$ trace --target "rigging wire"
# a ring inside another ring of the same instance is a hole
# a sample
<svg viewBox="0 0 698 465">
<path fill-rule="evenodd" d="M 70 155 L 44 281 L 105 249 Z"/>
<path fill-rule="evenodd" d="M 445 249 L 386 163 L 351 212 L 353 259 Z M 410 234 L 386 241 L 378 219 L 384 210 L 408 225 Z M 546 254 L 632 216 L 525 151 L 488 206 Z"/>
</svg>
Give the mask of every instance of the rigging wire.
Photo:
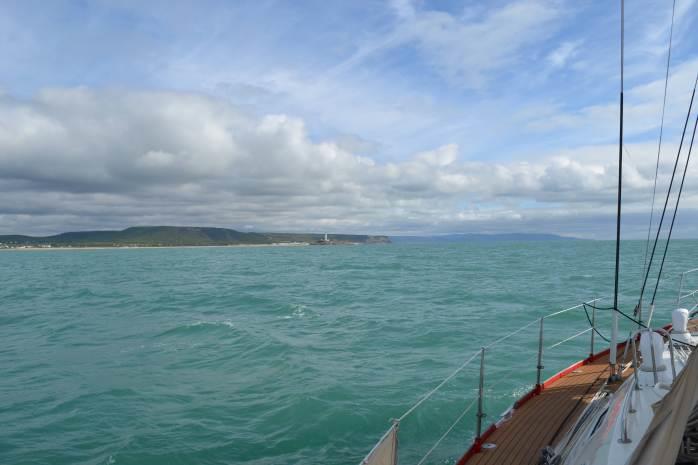
<svg viewBox="0 0 698 465">
<path fill-rule="evenodd" d="M 671 25 L 670 30 L 665 77 L 663 100 L 660 128 L 657 155 L 656 160 L 655 175 L 653 189 L 651 210 L 647 236 L 643 266 L 643 273 L 647 270 L 647 260 L 649 249 L 650 238 L 654 214 L 659 163 L 663 138 L 663 132 L 668 85 L 668 80 L 670 68 L 673 35 L 676 1 L 674 0 L 672 8 Z M 641 306 L 641 302 L 637 305 Z M 637 308 L 635 313 L 637 316 Z"/>
<path fill-rule="evenodd" d="M 673 229 L 679 206 L 681 196 L 687 171 L 695 138 L 696 130 L 698 123 L 698 115 L 697 113 L 689 148 L 679 189 L 677 196 L 671 223 L 667 238 L 657 279 L 651 303 L 654 304 L 662 273 Z M 697 82 L 698 80 L 698 74 L 697 76 Z"/>
<path fill-rule="evenodd" d="M 698 75 L 697 73 L 690 101 L 689 107 L 684 126 L 679 147 L 673 169 L 664 205 L 658 226 L 652 250 L 644 277 L 639 299 L 638 306 L 642 301 L 643 297 L 656 250 L 659 237 L 665 216 L 679 161 L 679 157 L 681 152 L 684 141 L 687 128 L 689 122 L 697 86 L 698 84 Z"/>
</svg>

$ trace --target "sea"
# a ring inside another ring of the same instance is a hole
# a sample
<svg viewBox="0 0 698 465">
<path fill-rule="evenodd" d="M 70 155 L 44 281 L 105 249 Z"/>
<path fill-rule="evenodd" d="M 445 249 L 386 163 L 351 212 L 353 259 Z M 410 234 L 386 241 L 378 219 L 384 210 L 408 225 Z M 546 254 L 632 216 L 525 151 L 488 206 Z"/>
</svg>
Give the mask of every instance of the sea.
<svg viewBox="0 0 698 465">
<path fill-rule="evenodd" d="M 468 447 L 475 433 L 481 349 L 485 345 L 483 372 L 483 430 L 535 384 L 541 317 L 600 297 L 595 310 L 584 306 L 544 319 L 542 380 L 608 344 L 613 285 L 614 242 L 567 240 L 562 241 L 237 248 L 233 247 L 78 250 L 0 250 L 0 464 L 139 465 L 274 464 L 357 465 L 392 423 L 470 358 L 474 359 L 399 423 L 399 463 L 416 465 L 450 427 L 453 428 L 422 463 L 453 464 Z M 697 266 L 698 241 L 672 241 L 658 292 L 653 322 L 665 324 L 676 304 L 680 273 Z M 621 248 L 620 306 L 631 316 L 640 292 L 645 248 L 643 241 L 624 241 Z M 645 313 L 649 306 L 663 247 L 660 243 L 645 295 Z M 626 338 L 635 323 L 622 316 L 619 334 Z M 698 289 L 697 273 L 686 275 L 684 290 Z M 593 318 L 599 330 L 592 341 L 589 321 Z M 691 308 L 696 302 L 689 297 L 684 305 Z"/>
</svg>

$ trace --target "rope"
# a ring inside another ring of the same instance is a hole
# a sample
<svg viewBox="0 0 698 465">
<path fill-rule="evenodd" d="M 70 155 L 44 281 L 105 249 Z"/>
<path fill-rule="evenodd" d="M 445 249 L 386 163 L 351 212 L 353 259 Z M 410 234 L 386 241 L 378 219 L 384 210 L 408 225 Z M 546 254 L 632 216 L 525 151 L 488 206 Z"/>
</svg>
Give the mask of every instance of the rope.
<svg viewBox="0 0 698 465">
<path fill-rule="evenodd" d="M 430 455 L 441 443 L 446 437 L 461 420 L 465 415 L 473 406 L 478 399 L 474 399 L 458 417 L 453 423 L 447 430 L 428 451 L 416 465 L 422 465 L 424 462 Z"/>
<path fill-rule="evenodd" d="M 656 192 L 658 172 L 663 136 L 663 129 L 665 117 L 665 113 L 670 66 L 673 34 L 676 0 L 673 1 L 670 33 L 668 49 L 663 100 L 659 138 L 654 181 L 651 211 L 647 237 L 643 267 L 643 273 L 646 271 L 651 231 L 652 227 L 654 210 L 655 206 Z"/>
<path fill-rule="evenodd" d="M 696 119 L 687 156 L 681 181 L 679 190 L 677 196 L 671 223 L 667 238 L 661 263 L 652 299 L 652 304 L 654 304 L 666 257 L 678 210 L 681 196 L 693 146 L 696 132 L 696 128 L 698 125 L 698 115 L 696 115 Z M 698 82 L 698 73 L 696 77 L 696 82 Z"/>
<path fill-rule="evenodd" d="M 464 368 L 482 352 L 479 350 L 468 359 L 459 367 L 455 370 L 438 385 L 433 389 L 427 393 L 416 403 L 398 418 L 400 422 L 410 414 L 425 401 L 429 398 L 444 385 L 449 381 Z"/>
<path fill-rule="evenodd" d="M 613 310 L 616 308 L 611 306 L 606 307 L 602 307 L 589 304 L 587 304 L 585 305 L 593 309 L 600 310 Z"/>
<path fill-rule="evenodd" d="M 647 325 L 625 313 L 619 309 L 607 308 L 601 308 L 604 310 L 613 310 L 637 325 L 646 329 L 651 329 Z M 690 347 L 695 349 L 697 346 L 677 340 L 674 340 L 674 343 L 676 343 Z M 603 336 L 597 331 L 596 331 L 599 336 L 603 338 L 608 342 L 611 342 Z M 591 325 L 591 321 L 589 320 L 589 321 Z M 588 313 L 587 316 L 588 319 Z M 585 310 L 586 312 L 586 307 Z"/>
<path fill-rule="evenodd" d="M 588 311 L 585 304 L 584 308 L 585 314 L 590 326 L 594 331 L 597 335 L 607 342 L 611 343 L 610 342 L 610 340 L 598 331 L 595 326 L 592 322 L 589 316 Z M 591 308 L 597 309 L 599 308 L 591 306 L 593 307 Z M 612 308 L 608 309 L 612 311 Z"/>
</svg>

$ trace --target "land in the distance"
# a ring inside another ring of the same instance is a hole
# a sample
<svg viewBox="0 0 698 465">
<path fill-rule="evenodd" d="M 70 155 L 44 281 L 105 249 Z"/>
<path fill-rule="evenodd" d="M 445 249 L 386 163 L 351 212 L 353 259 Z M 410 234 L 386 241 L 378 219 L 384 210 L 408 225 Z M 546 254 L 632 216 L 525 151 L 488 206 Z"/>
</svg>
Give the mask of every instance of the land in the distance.
<svg viewBox="0 0 698 465">
<path fill-rule="evenodd" d="M 325 245 L 390 243 L 390 239 L 386 236 L 335 234 L 293 233 L 266 233 L 244 232 L 223 228 L 162 226 L 129 227 L 125 230 L 68 232 L 51 236 L 40 237 L 21 235 L 0 235 L 0 248 L 75 248 L 106 247 L 166 247 L 189 246 L 224 246 L 247 245 Z"/>
<path fill-rule="evenodd" d="M 483 234 L 469 233 L 421 236 L 350 235 L 344 234 L 296 233 L 269 233 L 243 232 L 231 229 L 206 227 L 150 226 L 142 226 L 118 230 L 87 231 L 71 232 L 42 237 L 22 235 L 0 235 L 0 249 L 27 248 L 31 249 L 60 248 L 146 247 L 242 246 L 305 245 L 375 244 L 392 242 L 409 244 L 508 241 L 549 241 L 568 240 L 574 238 L 548 234 L 508 233 L 502 234 Z"/>
<path fill-rule="evenodd" d="M 549 241 L 572 240 L 577 239 L 572 237 L 561 236 L 553 234 L 531 233 L 499 233 L 489 234 L 467 233 L 462 233 L 458 234 L 451 234 L 424 236 L 391 236 L 392 242 L 399 243 L 413 243 L 417 244 L 430 243 L 450 243 L 473 242 L 515 241 Z"/>
</svg>

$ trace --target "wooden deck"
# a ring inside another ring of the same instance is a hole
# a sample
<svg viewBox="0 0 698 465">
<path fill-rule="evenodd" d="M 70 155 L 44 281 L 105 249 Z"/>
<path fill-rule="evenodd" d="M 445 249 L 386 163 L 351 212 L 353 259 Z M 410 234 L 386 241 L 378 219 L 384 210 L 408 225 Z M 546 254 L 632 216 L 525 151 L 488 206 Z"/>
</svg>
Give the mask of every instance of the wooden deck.
<svg viewBox="0 0 698 465">
<path fill-rule="evenodd" d="M 484 438 L 484 442 L 497 445 L 495 449 L 483 449 L 469 457 L 467 455 L 458 463 L 472 465 L 529 465 L 538 465 L 541 449 L 562 437 L 573 424 L 609 376 L 608 354 L 604 354 L 584 365 L 572 367 L 570 371 L 558 378 L 552 377 L 539 394 L 531 396 L 515 411 L 511 418 L 493 430 L 489 430 L 489 435 Z"/>
<path fill-rule="evenodd" d="M 608 349 L 572 366 L 546 381 L 541 391 L 537 394 L 531 393 L 517 402 L 518 406 L 509 419 L 491 427 L 483 434 L 482 442 L 497 445 L 492 449 L 479 448 L 477 443 L 458 461 L 458 465 L 537 465 L 543 448 L 562 438 L 573 425 L 594 396 L 599 391 L 610 375 Z M 689 330 L 695 332 L 698 328 L 698 320 L 692 320 L 689 324 Z M 632 370 L 628 364 L 623 374 L 624 378 L 631 374 Z M 620 386 L 620 382 L 608 387 L 611 391 Z M 619 344 L 618 355 L 622 356 L 623 346 Z"/>
</svg>

